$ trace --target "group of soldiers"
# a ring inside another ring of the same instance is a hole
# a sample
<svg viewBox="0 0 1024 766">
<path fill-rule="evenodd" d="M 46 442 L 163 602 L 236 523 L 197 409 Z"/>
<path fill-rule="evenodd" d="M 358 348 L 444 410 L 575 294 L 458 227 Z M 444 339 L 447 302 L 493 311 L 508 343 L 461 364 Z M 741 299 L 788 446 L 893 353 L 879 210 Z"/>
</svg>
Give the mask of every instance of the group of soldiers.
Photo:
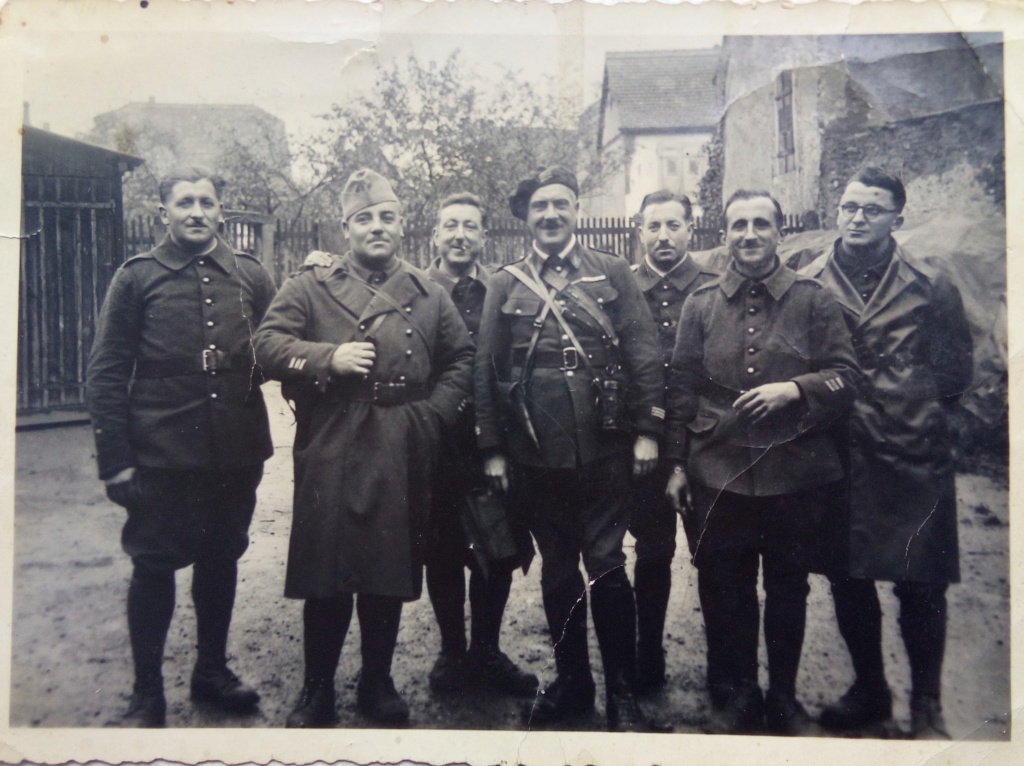
<svg viewBox="0 0 1024 766">
<path fill-rule="evenodd" d="M 679 515 L 696 570 L 707 641 L 708 733 L 808 734 L 892 725 L 892 695 L 884 673 L 877 580 L 894 582 L 911 674 L 911 737 L 948 737 L 940 701 L 948 584 L 959 580 L 950 410 L 972 379 L 972 340 L 956 287 L 895 243 L 907 195 L 898 177 L 872 166 L 852 176 L 837 204 L 838 239 L 823 250 L 779 258 L 783 211 L 769 192 L 738 190 L 724 204 L 724 253 L 704 264 L 688 254 L 693 225 L 690 199 L 665 190 L 648 194 L 637 217 L 641 254 L 637 263 L 585 246 L 575 236 L 579 188 L 573 172 L 550 165 L 520 181 L 509 205 L 533 236 L 525 257 L 489 272 L 479 261 L 486 242 L 486 212 L 478 196 L 460 192 L 441 201 L 433 237 L 438 256 L 426 272 L 401 260 L 403 209 L 388 180 L 368 168 L 354 172 L 341 193 L 343 224 L 350 250 L 341 256 L 315 252 L 279 290 L 254 257 L 233 251 L 220 236 L 222 180 L 195 167 L 171 174 L 160 186 L 164 241 L 119 268 L 107 293 L 89 364 L 88 389 L 100 475 L 112 500 L 128 509 L 122 542 L 134 565 L 126 609 L 136 678 L 125 724 L 162 727 L 166 714 L 161 665 L 175 598 L 175 570 L 192 565 L 198 648 L 191 698 L 237 712 L 255 709 L 260 695 L 228 669 L 226 647 L 239 560 L 245 549 L 263 464 L 272 450 L 260 383 L 276 378 L 295 413 L 294 506 L 284 595 L 304 601 L 304 684 L 287 726 L 324 727 L 336 722 L 335 674 L 354 607 L 360 620 L 362 666 L 356 690 L 358 711 L 381 726 L 406 723 L 410 711 L 390 676 L 403 602 L 419 598 L 424 572 L 442 643 L 428 683 L 440 695 L 481 683 L 528 700 L 522 710 L 524 726 L 554 726 L 594 710 L 596 693 L 586 639 L 588 594 L 603 667 L 608 729 L 639 732 L 664 726 L 641 702 L 666 684 L 663 638 Z M 811 571 L 829 576 L 839 628 L 852 658 L 856 682 L 814 722 L 798 700 L 796 685 Z M 541 558 L 541 586 L 557 674 L 544 688 L 499 649 L 501 624 L 516 568 L 530 566 L 535 543 Z M 496 509 L 508 551 L 490 557 L 465 520 L 475 505 Z M 758 682 L 759 564 L 763 573 L 768 689 Z M 625 532 L 637 541 L 633 583 L 626 574 Z M 466 567 L 472 630 L 465 636 Z"/>
</svg>

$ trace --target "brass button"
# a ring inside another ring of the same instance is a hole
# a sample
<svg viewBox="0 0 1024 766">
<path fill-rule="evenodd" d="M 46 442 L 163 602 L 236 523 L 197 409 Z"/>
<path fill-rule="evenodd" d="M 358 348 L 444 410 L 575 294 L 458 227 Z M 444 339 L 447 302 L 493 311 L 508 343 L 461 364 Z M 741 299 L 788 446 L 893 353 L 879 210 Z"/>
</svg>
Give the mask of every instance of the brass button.
<svg viewBox="0 0 1024 766">
<path fill-rule="evenodd" d="M 207 322 L 207 326 L 210 327 L 216 326 L 215 325 L 214 321 L 211 320 Z"/>
<path fill-rule="evenodd" d="M 747 369 L 747 373 L 750 374 L 754 374 L 755 372 L 755 368 L 753 367 L 748 367 Z"/>
</svg>

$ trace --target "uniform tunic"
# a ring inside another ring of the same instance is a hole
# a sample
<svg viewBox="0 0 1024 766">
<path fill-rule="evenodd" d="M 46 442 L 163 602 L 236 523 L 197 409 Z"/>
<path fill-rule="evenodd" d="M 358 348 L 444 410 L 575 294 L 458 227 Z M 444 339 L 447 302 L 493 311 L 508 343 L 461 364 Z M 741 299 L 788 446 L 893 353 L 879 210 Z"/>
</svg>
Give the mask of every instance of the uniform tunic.
<svg viewBox="0 0 1024 766">
<path fill-rule="evenodd" d="M 751 497 L 794 493 L 843 478 L 843 469 L 833 439 L 821 427 L 842 417 L 854 401 L 859 375 L 848 332 L 836 302 L 821 285 L 780 265 L 761 281 L 749 280 L 732 267 L 719 279 L 696 290 L 685 303 L 676 338 L 668 397 L 668 459 L 687 463 L 690 479 L 705 486 Z M 787 407 L 756 424 L 739 420 L 731 404 L 745 391 L 763 384 L 793 380 L 803 395 L 798 409 Z"/>
<path fill-rule="evenodd" d="M 866 301 L 835 261 L 836 242 L 800 272 L 817 279 L 836 297 L 853 336 L 854 347 L 869 383 L 857 402 L 851 424 L 851 496 L 848 557 L 843 574 L 859 578 L 947 583 L 959 581 L 956 506 L 951 432 L 946 415 L 970 382 L 972 374 L 972 340 L 958 290 L 948 279 L 908 255 L 897 245 L 881 279 Z"/>
<path fill-rule="evenodd" d="M 633 274 L 646 300 L 658 331 L 664 367 L 668 368 L 674 348 L 678 324 L 684 301 L 695 290 L 718 276 L 718 272 L 701 266 L 687 254 L 674 269 L 662 275 L 652 269 L 646 258 L 632 267 Z M 664 494 L 670 468 L 664 458 L 651 474 L 634 482 L 634 498 L 635 506 L 629 530 L 636 540 L 636 553 L 638 561 L 657 558 L 667 562 L 671 560 L 675 551 L 677 516 Z"/>
<path fill-rule="evenodd" d="M 507 413 L 498 388 L 518 379 L 523 358 L 534 331 L 534 319 L 541 313 L 544 301 L 504 268 L 492 275 L 484 306 L 474 378 L 479 447 L 503 450 L 516 462 L 531 466 L 571 469 L 622 452 L 624 445 L 623 436 L 600 431 L 594 386 L 582 361 L 575 368 L 535 366 L 527 386 L 528 408 L 540 447 L 537 451 L 518 422 Z M 657 335 L 646 304 L 625 260 L 577 244 L 562 262 L 550 255 L 546 266 L 586 293 L 606 314 L 618 338 L 617 360 L 633 393 L 628 408 L 636 431 L 658 437 L 663 429 L 663 373 Z M 554 296 L 586 352 L 598 358 L 610 356 L 607 341 L 592 319 L 562 292 Z M 572 345 L 553 316 L 546 316 L 536 348 L 537 356 L 556 357 Z M 517 265 L 524 267 L 530 260 L 540 274 L 546 263 L 534 252 Z"/>
<path fill-rule="evenodd" d="M 100 479 L 108 479 L 131 466 L 208 471 L 259 465 L 273 453 L 268 421 L 260 386 L 263 377 L 256 366 L 251 339 L 275 293 L 274 281 L 254 257 L 233 251 L 219 238 L 214 251 L 203 255 L 190 255 L 166 236 L 153 250 L 128 260 L 116 271 L 102 308 L 88 367 L 87 397 L 95 432 Z M 136 369 L 153 362 L 169 364 L 158 377 L 136 375 Z M 203 372 L 204 351 L 208 370 Z"/>
<path fill-rule="evenodd" d="M 438 450 L 440 429 L 453 425 L 460 403 L 469 395 L 473 342 L 446 292 L 417 268 L 400 261 L 378 289 L 389 297 L 376 296 L 365 284 L 366 277 L 349 256 L 335 258 L 331 266 L 303 271 L 285 283 L 256 335 L 256 353 L 268 374 L 283 381 L 285 395 L 295 401 L 297 425 L 293 457 L 295 468 L 294 514 L 284 595 L 293 598 L 322 598 L 341 593 L 366 593 L 414 600 L 420 594 L 432 471 Z M 330 360 L 340 343 L 373 340 L 377 357 L 365 384 L 356 376 L 331 377 Z M 400 403 L 373 402 L 352 393 L 352 386 L 399 385 L 381 390 L 400 391 L 407 385 L 411 400 Z"/>
</svg>

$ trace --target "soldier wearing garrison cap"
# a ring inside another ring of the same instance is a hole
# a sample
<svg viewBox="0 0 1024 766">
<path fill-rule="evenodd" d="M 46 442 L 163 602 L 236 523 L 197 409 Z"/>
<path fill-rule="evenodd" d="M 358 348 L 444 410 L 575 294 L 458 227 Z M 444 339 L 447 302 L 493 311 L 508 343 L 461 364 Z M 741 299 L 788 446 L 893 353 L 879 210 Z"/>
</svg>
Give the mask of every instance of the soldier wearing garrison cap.
<svg viewBox="0 0 1024 766">
<path fill-rule="evenodd" d="M 360 619 L 362 666 L 357 692 L 358 710 L 377 724 L 401 724 L 409 718 L 409 707 L 396 691 L 390 672 L 403 602 L 420 597 L 433 466 L 442 429 L 451 426 L 470 390 L 473 343 L 453 303 L 442 287 L 397 257 L 403 234 L 401 207 L 388 181 L 370 169 L 353 172 L 342 193 L 344 225 L 351 251 L 329 263 L 302 271 L 285 283 L 256 334 L 256 353 L 268 374 L 282 381 L 284 395 L 293 402 L 296 414 L 294 512 L 285 587 L 286 597 L 304 599 L 305 679 L 299 699 L 287 722 L 289 727 L 324 727 L 336 720 L 334 676 L 354 605 Z"/>
<path fill-rule="evenodd" d="M 196 613 L 198 656 L 190 684 L 192 698 L 235 711 L 252 710 L 260 699 L 257 692 L 240 681 L 226 666 L 226 647 L 236 587 L 237 561 L 248 547 L 248 531 L 265 460 L 273 453 L 268 421 L 260 387 L 263 380 L 252 351 L 251 332 L 264 315 L 276 290 L 273 280 L 254 257 L 233 251 L 217 232 L 222 219 L 220 196 L 224 181 L 204 168 L 186 167 L 173 172 L 160 182 L 161 216 L 169 232 L 154 249 L 128 260 L 115 274 L 104 301 L 88 366 L 87 397 L 95 432 L 99 477 L 106 482 L 108 497 L 128 510 L 121 543 L 134 562 L 126 607 L 136 681 L 125 724 L 147 727 L 164 726 L 166 711 L 162 674 L 163 651 L 175 604 L 175 570 L 193 564 L 192 595 Z"/>
<path fill-rule="evenodd" d="M 664 417 L 662 358 L 651 314 L 624 258 L 583 246 L 575 236 L 578 185 L 572 172 L 558 166 L 538 170 L 520 183 L 510 201 L 511 211 L 531 229 L 534 243 L 523 259 L 494 273 L 485 299 L 474 371 L 478 442 L 485 455 L 485 471 L 495 487 L 509 490 L 511 511 L 524 519 L 537 542 L 542 558 L 542 589 L 558 675 L 523 711 L 527 725 L 551 724 L 594 709 L 595 690 L 587 648 L 586 587 L 578 569 L 581 555 L 591 583 L 594 622 L 604 664 L 608 726 L 613 729 L 637 729 L 646 725 L 634 697 L 636 622 L 634 597 L 624 566 L 623 540 L 629 520 L 629 475 L 647 475 L 655 466 Z"/>
</svg>

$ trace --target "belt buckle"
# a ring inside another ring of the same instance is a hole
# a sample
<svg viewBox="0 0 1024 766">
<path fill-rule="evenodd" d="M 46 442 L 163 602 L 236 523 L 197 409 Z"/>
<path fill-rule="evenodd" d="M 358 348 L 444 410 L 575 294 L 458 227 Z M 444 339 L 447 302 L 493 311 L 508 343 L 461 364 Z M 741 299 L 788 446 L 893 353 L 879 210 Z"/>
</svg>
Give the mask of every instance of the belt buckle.
<svg viewBox="0 0 1024 766">
<path fill-rule="evenodd" d="M 202 352 L 202 368 L 203 372 L 214 372 L 217 368 L 217 359 L 215 350 L 205 349 Z"/>
<path fill-rule="evenodd" d="M 568 370 L 574 370 L 578 368 L 579 360 L 579 356 L 575 347 L 566 347 L 562 349 L 563 363 L 563 369 Z"/>
<path fill-rule="evenodd" d="M 373 402 L 379 404 L 385 405 L 394 403 L 399 396 L 401 391 L 405 389 L 405 384 L 401 382 L 387 382 L 375 381 L 373 387 Z"/>
</svg>

